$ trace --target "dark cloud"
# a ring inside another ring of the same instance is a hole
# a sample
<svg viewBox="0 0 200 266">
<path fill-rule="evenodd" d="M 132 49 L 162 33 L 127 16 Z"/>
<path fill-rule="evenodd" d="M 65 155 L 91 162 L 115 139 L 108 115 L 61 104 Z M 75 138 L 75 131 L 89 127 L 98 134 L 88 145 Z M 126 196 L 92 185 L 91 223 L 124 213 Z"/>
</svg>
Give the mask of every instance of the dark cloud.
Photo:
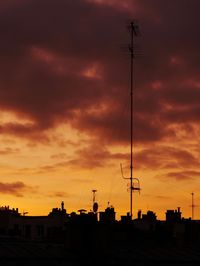
<svg viewBox="0 0 200 266">
<path fill-rule="evenodd" d="M 167 180 L 166 179 L 170 180 L 170 179 L 179 181 L 190 180 L 194 179 L 200 176 L 200 172 L 196 171 L 176 171 L 174 172 L 170 172 L 166 174 L 159 176 L 156 177 L 163 179 Z"/>
<path fill-rule="evenodd" d="M 0 150 L 0 155 L 5 155 L 14 154 L 18 154 L 20 151 L 20 149 L 8 147 L 5 148 Z"/>
<path fill-rule="evenodd" d="M 142 151 L 135 153 L 134 157 L 135 163 L 135 167 L 137 168 L 148 169 L 178 169 L 183 168 L 196 168 L 200 166 L 199 162 L 199 158 L 197 158 L 190 152 L 186 150 L 165 146 L 155 146 L 154 148 L 144 149 Z"/>
<path fill-rule="evenodd" d="M 143 52 L 145 56 L 137 59 L 134 64 L 134 141 L 139 143 L 160 141 L 176 137 L 176 132 L 169 127 L 173 123 L 186 123 L 194 122 L 198 124 L 199 110 L 198 102 L 200 90 L 199 83 L 199 50 L 200 34 L 198 26 L 200 2 L 196 0 L 175 0 L 172 5 L 167 2 L 155 0 L 129 1 L 111 1 L 109 5 L 104 1 L 86 1 L 42 0 L 12 1 L 2 0 L 0 6 L 0 31 L 1 35 L 0 52 L 1 57 L 0 68 L 1 73 L 0 82 L 0 109 L 6 111 L 14 111 L 19 118 L 23 116 L 29 119 L 30 123 L 21 125 L 9 123 L 0 126 L 0 133 L 27 138 L 48 143 L 47 131 L 62 123 L 68 123 L 77 129 L 96 137 L 99 143 L 103 142 L 107 144 L 125 143 L 129 142 L 129 106 L 128 102 L 129 92 L 129 59 L 120 50 L 120 46 L 129 41 L 129 35 L 125 28 L 125 23 L 131 14 L 139 19 L 142 33 L 139 42 L 143 44 Z M 102 164 L 97 159 L 95 165 Z M 107 153 L 102 152 L 106 158 Z"/>
<path fill-rule="evenodd" d="M 41 130 L 38 126 L 35 126 L 29 123 L 25 124 L 15 123 L 7 123 L 0 126 L 0 134 L 18 137 L 23 138 L 27 138 L 34 141 L 45 143 L 49 143 L 49 138 L 45 133 L 44 131 L 41 135 L 40 129 Z"/>
<path fill-rule="evenodd" d="M 163 200 L 168 200 L 172 198 L 173 197 L 168 196 L 159 195 L 155 196 L 155 198 Z"/>
<path fill-rule="evenodd" d="M 28 191 L 28 192 L 33 191 L 33 188 L 29 186 L 28 186 L 22 182 L 18 181 L 19 182 L 7 183 L 0 182 L 0 193 L 3 194 L 10 194 L 14 196 L 21 197 L 22 197 L 24 193 Z"/>
<path fill-rule="evenodd" d="M 130 139 L 130 124 L 128 119 L 129 115 L 125 117 L 121 108 L 117 109 L 115 107 L 111 108 L 107 112 L 97 113 L 81 112 L 73 122 L 73 125 L 81 130 L 85 131 L 89 134 L 99 137 L 101 142 L 110 143 L 108 144 L 127 143 Z M 156 113 L 153 120 L 150 114 L 146 114 L 146 116 L 139 114 L 134 114 L 134 129 L 133 135 L 134 141 L 139 142 L 143 142 L 158 141 L 170 136 L 174 136 L 175 134 L 173 130 L 169 129 L 164 121 L 160 121 L 159 117 Z"/>
<path fill-rule="evenodd" d="M 56 171 L 60 168 L 65 168 L 65 169 L 69 168 L 84 169 L 91 169 L 99 167 L 109 166 L 113 164 L 113 160 L 118 161 L 118 163 L 125 161 L 128 161 L 129 157 L 129 154 L 125 153 L 115 152 L 117 153 L 111 152 L 104 146 L 101 146 L 98 144 L 93 143 L 83 148 L 75 150 L 73 156 L 71 156 L 64 154 L 58 154 L 53 156 L 52 158 L 54 159 L 58 159 L 61 161 L 60 162 L 48 165 L 41 166 L 37 172 L 38 173 L 42 173 L 51 172 L 49 173 Z M 22 171 L 27 171 L 32 170 L 34 171 L 36 169 L 22 169 Z M 77 182 L 80 179 L 76 179 Z"/>
<path fill-rule="evenodd" d="M 48 195 L 48 197 L 51 196 L 49 197 L 53 197 L 56 198 L 54 197 L 60 198 L 64 198 L 69 197 L 69 194 L 65 192 L 59 191 L 55 192 L 53 192 Z"/>
<path fill-rule="evenodd" d="M 68 166 L 84 168 L 88 168 L 90 169 L 98 167 L 103 167 L 110 164 L 112 159 L 119 160 L 127 160 L 129 155 L 125 153 L 112 153 L 108 151 L 105 147 L 101 147 L 97 144 L 93 144 L 85 148 L 77 150 L 75 155 L 73 159 L 68 161 L 67 164 Z"/>
</svg>

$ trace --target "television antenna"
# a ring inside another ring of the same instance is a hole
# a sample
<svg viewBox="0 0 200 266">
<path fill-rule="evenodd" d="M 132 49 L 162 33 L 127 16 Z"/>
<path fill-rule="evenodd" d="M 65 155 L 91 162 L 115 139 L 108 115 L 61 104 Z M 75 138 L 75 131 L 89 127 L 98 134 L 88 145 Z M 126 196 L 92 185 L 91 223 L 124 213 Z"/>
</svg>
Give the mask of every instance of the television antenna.
<svg viewBox="0 0 200 266">
<path fill-rule="evenodd" d="M 192 212 L 192 217 L 191 217 L 193 221 L 194 219 L 194 210 L 196 206 L 194 203 L 194 194 L 192 191 L 191 195 L 192 199 L 192 204 L 190 205 Z"/>
<path fill-rule="evenodd" d="M 125 176 L 124 178 L 122 165 L 121 164 L 121 169 L 122 177 L 125 179 L 129 179 L 130 181 L 130 188 L 129 186 L 130 192 L 130 215 L 132 221 L 133 211 L 133 206 L 132 202 L 133 196 L 133 191 L 135 190 L 139 192 L 140 192 L 140 183 L 138 178 L 134 178 L 133 175 L 133 60 L 135 56 L 134 45 L 134 37 L 138 37 L 140 34 L 138 23 L 135 21 L 131 21 L 128 26 L 128 29 L 130 33 L 131 37 L 129 48 L 130 60 L 130 178 L 126 178 Z M 137 185 L 136 187 L 134 184 L 134 180 L 136 181 Z"/>
<path fill-rule="evenodd" d="M 96 213 L 97 213 L 98 209 L 98 203 L 96 201 L 96 194 L 97 190 L 95 189 L 92 190 L 93 196 L 93 212 Z"/>
</svg>

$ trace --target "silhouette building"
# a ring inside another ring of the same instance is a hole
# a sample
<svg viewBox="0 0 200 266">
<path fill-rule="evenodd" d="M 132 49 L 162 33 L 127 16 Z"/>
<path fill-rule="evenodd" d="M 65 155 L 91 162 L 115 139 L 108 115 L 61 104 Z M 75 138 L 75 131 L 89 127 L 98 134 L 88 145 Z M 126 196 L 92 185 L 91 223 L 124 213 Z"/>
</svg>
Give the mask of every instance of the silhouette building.
<svg viewBox="0 0 200 266">
<path fill-rule="evenodd" d="M 169 222 L 177 222 L 181 221 L 181 216 L 180 207 L 178 207 L 177 210 L 167 210 L 166 215 L 166 221 Z"/>
<path fill-rule="evenodd" d="M 113 222 L 115 221 L 115 217 L 116 213 L 113 207 L 111 206 L 112 207 L 107 207 L 104 212 L 100 212 L 100 222 Z"/>
</svg>

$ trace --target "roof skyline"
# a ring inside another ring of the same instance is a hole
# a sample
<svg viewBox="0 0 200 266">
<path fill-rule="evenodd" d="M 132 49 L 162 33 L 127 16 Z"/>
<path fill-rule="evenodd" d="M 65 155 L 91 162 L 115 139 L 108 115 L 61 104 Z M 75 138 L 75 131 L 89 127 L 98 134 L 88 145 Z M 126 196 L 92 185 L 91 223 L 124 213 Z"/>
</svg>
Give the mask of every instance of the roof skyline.
<svg viewBox="0 0 200 266">
<path fill-rule="evenodd" d="M 0 144 L 0 203 L 20 207 L 31 206 L 32 215 L 44 213 L 62 199 L 73 209 L 87 208 L 90 192 L 94 187 L 101 192 L 98 196 L 103 207 L 110 201 L 122 213 L 129 211 L 129 195 L 126 183 L 121 179 L 120 162 L 124 165 L 124 176 L 129 174 L 129 141 L 129 57 L 119 48 L 130 41 L 126 26 L 127 19 L 138 19 L 142 33 L 140 43 L 143 55 L 134 61 L 134 120 L 133 139 L 134 143 L 133 160 L 135 177 L 139 178 L 142 185 L 142 195 L 133 194 L 134 213 L 139 209 L 153 209 L 161 219 L 163 211 L 168 207 L 181 206 L 186 216 L 190 216 L 190 193 L 194 191 L 197 204 L 199 200 L 198 189 L 200 184 L 199 177 L 199 98 L 200 92 L 199 69 L 199 11 L 200 5 L 199 0 L 175 0 L 172 5 L 165 1 L 155 0 L 126 0 L 122 1 L 86 0 L 69 1 L 59 0 L 9 0 L 2 0 L 0 4 L 0 15 L 1 34 L 0 53 L 1 57 L 0 68 Z"/>
</svg>

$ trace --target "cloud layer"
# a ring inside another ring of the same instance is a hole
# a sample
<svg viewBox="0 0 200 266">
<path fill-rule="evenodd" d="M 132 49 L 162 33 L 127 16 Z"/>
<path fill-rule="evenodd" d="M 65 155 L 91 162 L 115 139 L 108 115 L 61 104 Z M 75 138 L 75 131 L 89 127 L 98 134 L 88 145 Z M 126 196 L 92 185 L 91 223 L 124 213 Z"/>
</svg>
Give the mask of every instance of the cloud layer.
<svg viewBox="0 0 200 266">
<path fill-rule="evenodd" d="M 22 182 L 21 181 L 17 181 L 17 182 L 10 183 L 6 183 L 0 182 L 0 193 L 3 194 L 10 194 L 18 197 L 22 197 L 24 193 L 28 191 L 29 193 L 34 189 L 29 186 L 28 186 Z"/>
<path fill-rule="evenodd" d="M 114 159 L 128 156 L 119 153 L 113 154 L 108 149 L 116 145 L 129 145 L 129 57 L 119 49 L 124 44 L 129 43 L 129 36 L 124 25 L 130 17 L 139 18 L 142 36 L 139 40 L 144 55 L 136 59 L 134 63 L 134 144 L 145 148 L 136 154 L 137 166 L 145 168 L 163 168 L 173 169 L 177 167 L 194 169 L 199 167 L 198 155 L 183 148 L 172 148 L 168 143 L 184 142 L 188 137 L 195 138 L 198 134 L 200 109 L 199 105 L 200 89 L 199 51 L 200 33 L 198 28 L 200 3 L 198 0 L 176 0 L 171 4 L 156 0 L 151 0 L 117 1 L 82 1 L 46 0 L 2 0 L 0 4 L 0 30 L 1 34 L 0 51 L 1 60 L 0 65 L 0 111 L 14 113 L 18 119 L 14 122 L 0 123 L 0 134 L 12 136 L 38 142 L 49 143 L 50 139 L 48 132 L 63 124 L 69 125 L 73 128 L 88 135 L 91 139 L 89 147 L 76 149 L 74 158 L 67 162 L 71 165 L 78 164 L 82 167 L 99 167 L 108 157 Z M 166 144 L 161 148 L 151 148 L 162 143 Z M 179 174 L 181 180 L 185 177 Z M 28 122 L 21 122 L 24 118 Z"/>
</svg>

